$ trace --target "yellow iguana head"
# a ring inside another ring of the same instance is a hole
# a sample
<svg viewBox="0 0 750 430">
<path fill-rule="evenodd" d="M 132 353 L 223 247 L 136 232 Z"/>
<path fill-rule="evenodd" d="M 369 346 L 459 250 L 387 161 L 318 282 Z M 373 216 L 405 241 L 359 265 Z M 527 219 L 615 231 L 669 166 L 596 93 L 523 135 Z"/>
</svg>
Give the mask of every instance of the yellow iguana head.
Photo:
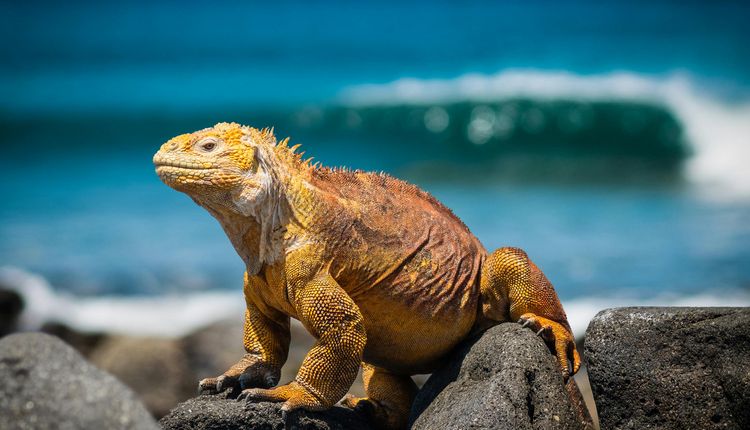
<svg viewBox="0 0 750 430">
<path fill-rule="evenodd" d="M 275 178 L 268 172 L 269 166 L 265 163 L 263 154 L 273 153 L 273 148 L 276 144 L 275 138 L 269 129 L 261 130 L 233 123 L 219 123 L 213 127 L 174 137 L 161 146 L 153 158 L 157 174 L 164 183 L 171 187 L 205 203 L 229 203 L 241 196 L 246 200 L 264 193 Z"/>
</svg>

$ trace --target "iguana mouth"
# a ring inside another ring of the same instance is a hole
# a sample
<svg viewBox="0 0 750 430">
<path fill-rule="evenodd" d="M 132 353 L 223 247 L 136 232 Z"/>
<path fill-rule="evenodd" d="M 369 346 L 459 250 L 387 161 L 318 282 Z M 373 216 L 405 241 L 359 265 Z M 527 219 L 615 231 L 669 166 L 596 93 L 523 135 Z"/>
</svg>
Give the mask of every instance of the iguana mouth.
<svg viewBox="0 0 750 430">
<path fill-rule="evenodd" d="M 163 164 L 156 164 L 156 170 L 165 169 L 188 170 L 212 170 L 213 166 L 205 167 L 199 164 L 177 163 L 165 163 Z"/>
<path fill-rule="evenodd" d="M 190 170 L 208 170 L 216 168 L 215 164 L 210 162 L 198 162 L 177 160 L 163 157 L 157 154 L 153 160 L 157 171 L 163 168 Z"/>
</svg>

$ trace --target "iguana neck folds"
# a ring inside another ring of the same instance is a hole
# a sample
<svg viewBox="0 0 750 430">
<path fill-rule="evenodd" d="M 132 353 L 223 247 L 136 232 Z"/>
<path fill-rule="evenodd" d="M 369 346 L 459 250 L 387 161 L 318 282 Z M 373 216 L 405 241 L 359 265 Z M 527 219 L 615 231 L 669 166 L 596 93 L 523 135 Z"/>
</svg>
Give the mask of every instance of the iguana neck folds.
<svg viewBox="0 0 750 430">
<path fill-rule="evenodd" d="M 263 266 L 275 263 L 288 251 L 300 246 L 300 238 L 293 232 L 305 230 L 313 217 L 307 212 L 312 208 L 308 205 L 293 205 L 298 193 L 304 193 L 308 199 L 314 195 L 313 187 L 297 172 L 290 172 L 295 166 L 290 166 L 278 157 L 273 149 L 258 146 L 255 154 L 258 161 L 257 171 L 252 172 L 252 181 L 239 188 L 239 191 L 228 196 L 229 204 L 216 205 L 206 202 L 197 202 L 207 209 L 219 221 L 235 248 L 246 264 L 248 273 L 254 275 L 260 272 Z"/>
</svg>

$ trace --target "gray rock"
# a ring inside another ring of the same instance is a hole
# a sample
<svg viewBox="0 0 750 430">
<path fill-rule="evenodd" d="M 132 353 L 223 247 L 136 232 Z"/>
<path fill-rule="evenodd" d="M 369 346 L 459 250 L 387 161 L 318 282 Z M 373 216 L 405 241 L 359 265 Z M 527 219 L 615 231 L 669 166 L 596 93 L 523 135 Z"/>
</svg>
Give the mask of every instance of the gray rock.
<svg viewBox="0 0 750 430">
<path fill-rule="evenodd" d="M 322 412 L 295 411 L 287 415 L 286 422 L 281 414 L 280 408 L 281 404 L 264 402 L 260 403 L 247 402 L 227 398 L 223 393 L 219 395 L 203 395 L 189 400 L 179 405 L 166 416 L 160 420 L 160 424 L 164 430 L 229 430 L 252 429 L 295 429 L 328 430 L 360 429 L 365 430 L 372 428 L 364 417 L 352 410 L 338 406 Z"/>
<path fill-rule="evenodd" d="M 418 394 L 412 409 L 410 420 L 414 429 L 577 429 L 591 428 L 591 422 L 579 392 L 572 378 L 565 384 L 555 359 L 543 341 L 530 330 L 512 322 L 490 328 L 478 339 L 465 342 L 446 360 L 447 364 L 430 377 Z"/>
<path fill-rule="evenodd" d="M 85 361 L 77 352 L 60 340 L 52 336 L 39 333 L 12 334 L 0 340 L 0 429 L 158 429 L 157 424 L 131 391 L 113 377 Z"/>
<path fill-rule="evenodd" d="M 590 379 L 602 429 L 642 429 L 647 428 L 750 429 L 750 308 L 621 308 L 602 311 L 592 320 L 587 331 L 585 345 Z"/>
</svg>

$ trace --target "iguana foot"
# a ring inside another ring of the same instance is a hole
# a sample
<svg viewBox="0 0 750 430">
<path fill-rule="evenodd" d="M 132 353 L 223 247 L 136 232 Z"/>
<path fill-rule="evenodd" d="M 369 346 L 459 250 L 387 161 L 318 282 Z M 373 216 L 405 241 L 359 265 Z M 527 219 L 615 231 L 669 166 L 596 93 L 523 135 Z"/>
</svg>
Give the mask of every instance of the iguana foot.
<svg viewBox="0 0 750 430">
<path fill-rule="evenodd" d="M 296 381 L 294 381 L 288 384 L 268 389 L 258 388 L 244 389 L 236 400 L 255 401 L 278 402 L 284 402 L 281 408 L 282 413 L 290 412 L 296 409 L 317 410 L 327 409 L 330 405 L 325 404 L 316 396 Z"/>
<path fill-rule="evenodd" d="M 370 417 L 374 417 L 377 413 L 378 406 L 377 403 L 365 397 L 361 397 L 355 396 L 351 394 L 347 394 L 341 402 L 341 405 L 361 413 Z"/>
<path fill-rule="evenodd" d="M 199 381 L 198 388 L 199 393 L 204 394 L 214 394 L 222 392 L 229 388 L 236 389 L 240 387 L 238 375 L 222 375 L 215 377 L 205 378 Z"/>
<path fill-rule="evenodd" d="M 400 411 L 391 410 L 376 400 L 364 397 L 359 397 L 349 394 L 341 401 L 342 405 L 347 407 L 368 417 L 375 425 L 379 429 L 401 429 L 406 428 L 408 420 L 408 410 Z"/>
<path fill-rule="evenodd" d="M 367 397 L 357 397 L 347 393 L 342 403 L 343 405 L 368 416 L 377 428 L 393 430 L 407 428 L 410 409 L 418 389 L 411 376 L 395 374 L 383 368 L 380 368 L 368 363 L 362 363 L 362 373 L 364 386 Z"/>
<path fill-rule="evenodd" d="M 528 327 L 534 331 L 544 340 L 556 356 L 561 367 L 562 372 L 565 379 L 579 370 L 581 363 L 580 356 L 576 348 L 574 339 L 568 328 L 559 323 L 537 315 L 533 313 L 522 314 L 518 322 L 523 327 Z"/>
<path fill-rule="evenodd" d="M 233 393 L 247 388 L 256 387 L 267 388 L 276 385 L 280 376 L 280 372 L 276 369 L 264 363 L 257 361 L 253 355 L 247 355 L 223 374 L 217 377 L 206 378 L 201 380 L 198 385 L 199 393 L 216 394 L 231 388 Z"/>
</svg>

